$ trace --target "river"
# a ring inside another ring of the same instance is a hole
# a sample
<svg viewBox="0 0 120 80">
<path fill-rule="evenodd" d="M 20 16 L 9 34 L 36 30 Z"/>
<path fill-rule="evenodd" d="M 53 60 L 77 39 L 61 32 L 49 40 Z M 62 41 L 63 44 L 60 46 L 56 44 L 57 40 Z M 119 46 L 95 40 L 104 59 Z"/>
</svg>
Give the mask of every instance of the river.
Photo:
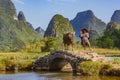
<svg viewBox="0 0 120 80">
<path fill-rule="evenodd" d="M 106 76 L 73 76 L 71 72 L 17 72 L 15 73 L 10 72 L 6 73 L 1 73 L 0 76 L 0 80 L 120 80 L 120 77 L 116 77 Z"/>
</svg>

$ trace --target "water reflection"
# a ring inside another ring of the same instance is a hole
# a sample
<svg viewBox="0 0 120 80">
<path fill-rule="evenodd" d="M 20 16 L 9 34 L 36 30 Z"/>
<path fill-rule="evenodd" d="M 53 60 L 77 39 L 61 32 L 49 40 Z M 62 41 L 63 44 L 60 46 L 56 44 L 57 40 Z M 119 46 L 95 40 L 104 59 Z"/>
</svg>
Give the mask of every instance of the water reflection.
<svg viewBox="0 0 120 80">
<path fill-rule="evenodd" d="M 72 73 L 68 72 L 19 72 L 17 73 L 4 73 L 6 74 L 2 73 L 0 75 L 0 80 L 120 80 L 120 77 L 116 77 L 104 76 L 72 76 Z"/>
<path fill-rule="evenodd" d="M 50 77 L 55 77 L 53 78 L 57 77 L 56 78 L 58 77 L 62 80 L 120 80 L 120 77 L 106 76 L 72 76 L 72 74 L 68 73 L 60 73 L 62 74 L 50 75 Z"/>
</svg>

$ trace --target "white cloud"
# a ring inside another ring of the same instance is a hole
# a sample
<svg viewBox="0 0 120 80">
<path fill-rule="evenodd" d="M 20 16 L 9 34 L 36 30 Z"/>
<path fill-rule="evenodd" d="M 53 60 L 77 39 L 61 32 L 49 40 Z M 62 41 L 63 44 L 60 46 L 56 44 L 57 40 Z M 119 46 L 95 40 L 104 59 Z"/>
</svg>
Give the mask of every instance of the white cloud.
<svg viewBox="0 0 120 80">
<path fill-rule="evenodd" d="M 14 1 L 21 4 L 23 4 L 25 3 L 21 0 L 12 0 Z"/>
</svg>

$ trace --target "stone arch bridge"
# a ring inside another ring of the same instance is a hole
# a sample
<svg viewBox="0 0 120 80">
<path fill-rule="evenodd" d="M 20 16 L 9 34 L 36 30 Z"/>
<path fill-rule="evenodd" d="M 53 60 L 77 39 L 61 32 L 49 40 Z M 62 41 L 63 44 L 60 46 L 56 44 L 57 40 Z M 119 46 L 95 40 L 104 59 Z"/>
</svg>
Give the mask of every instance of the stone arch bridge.
<svg viewBox="0 0 120 80">
<path fill-rule="evenodd" d="M 73 73 L 76 73 L 77 72 L 77 68 L 78 64 L 82 62 L 83 61 L 87 61 L 88 59 L 83 57 L 77 56 L 72 52 L 63 50 L 58 50 L 60 51 L 54 51 L 50 53 L 50 54 L 40 58 L 36 60 L 33 64 L 33 69 L 38 70 L 43 70 L 56 71 L 60 71 L 63 67 L 69 63 L 70 63 L 70 64 L 72 68 Z"/>
</svg>

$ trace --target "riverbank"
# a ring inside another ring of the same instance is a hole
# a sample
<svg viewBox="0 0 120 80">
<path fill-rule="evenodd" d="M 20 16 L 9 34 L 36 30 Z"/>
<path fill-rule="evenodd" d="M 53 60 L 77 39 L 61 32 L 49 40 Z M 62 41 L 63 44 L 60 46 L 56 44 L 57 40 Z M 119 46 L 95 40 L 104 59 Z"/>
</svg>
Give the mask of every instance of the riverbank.
<svg viewBox="0 0 120 80">
<path fill-rule="evenodd" d="M 32 65 L 33 61 L 39 58 L 40 57 L 47 55 L 49 52 L 44 53 L 46 52 L 42 53 L 30 53 L 16 52 L 9 52 L 5 53 L 0 53 L 0 71 L 8 71 L 23 70 L 31 70 Z"/>
<path fill-rule="evenodd" d="M 99 57 L 99 55 L 103 56 L 103 58 L 99 59 L 96 57 L 94 61 L 94 56 L 93 56 L 92 60 L 93 58 L 93 61 L 86 61 L 79 64 L 78 69 L 78 73 L 80 73 L 82 75 L 87 75 L 92 76 L 101 75 L 116 76 L 120 76 L 120 57 L 119 59 L 120 55 L 120 50 L 116 49 L 108 49 L 94 48 L 93 50 L 95 51 L 92 53 L 97 53 Z M 89 54 L 89 50 L 88 52 L 86 51 L 82 51 L 84 52 L 88 54 Z M 104 57 L 105 55 L 105 59 Z"/>
<path fill-rule="evenodd" d="M 80 75 L 91 76 L 96 76 L 100 75 L 109 76 L 120 76 L 120 64 L 108 63 L 95 62 L 89 61 L 85 61 L 87 62 L 83 62 L 79 64 L 78 68 L 78 72 Z"/>
<path fill-rule="evenodd" d="M 50 53 L 50 52 L 33 53 L 19 52 L 14 52 L 2 53 L 1 51 L 0 56 L 0 71 L 19 71 L 32 70 L 32 65 L 35 60 L 46 55 Z M 120 67 L 117 66 L 120 66 L 120 60 L 116 58 L 113 62 L 109 63 L 107 62 L 106 64 L 99 62 L 85 62 L 81 63 L 85 66 L 83 68 L 85 69 L 81 69 L 81 65 L 82 66 L 80 63 L 79 72 L 79 73 L 83 75 L 88 74 L 89 74 L 89 72 L 86 71 L 90 71 L 90 74 L 93 73 L 95 73 L 97 75 L 109 75 L 118 76 L 119 73 L 120 75 Z M 98 54 L 107 56 L 109 54 L 116 55 L 120 55 L 119 52 L 120 54 L 120 50 L 116 50 L 104 49 L 95 48 L 94 51 L 95 53 L 99 53 Z M 83 50 L 79 50 L 79 52 L 83 51 L 84 52 Z M 97 67 L 98 69 L 98 70 L 96 69 Z M 91 70 L 88 69 L 90 68 Z M 103 66 L 104 64 L 104 68 Z M 107 70 L 106 68 L 107 66 Z M 98 72 L 95 72 L 96 71 Z M 82 72 L 84 73 L 81 73 Z"/>
</svg>

